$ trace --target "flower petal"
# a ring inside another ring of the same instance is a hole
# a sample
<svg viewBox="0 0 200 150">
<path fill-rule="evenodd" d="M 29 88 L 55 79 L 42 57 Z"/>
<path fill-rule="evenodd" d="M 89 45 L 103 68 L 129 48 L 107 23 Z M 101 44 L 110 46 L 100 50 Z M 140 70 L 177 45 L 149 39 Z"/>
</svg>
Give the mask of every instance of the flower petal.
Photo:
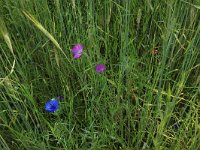
<svg viewBox="0 0 200 150">
<path fill-rule="evenodd" d="M 54 112 L 59 109 L 59 104 L 57 100 L 56 99 L 52 99 L 48 101 L 45 105 L 45 110 L 49 112 Z"/>
<path fill-rule="evenodd" d="M 62 96 L 57 96 L 56 99 L 61 100 L 65 99 L 64 98 L 64 96 L 60 95 Z"/>
<path fill-rule="evenodd" d="M 73 55 L 74 58 L 76 59 L 80 58 L 83 52 L 83 45 L 81 44 L 77 44 L 73 46 L 71 51 Z"/>
<path fill-rule="evenodd" d="M 98 73 L 103 72 L 106 70 L 106 66 L 103 64 L 100 64 L 96 65 L 96 72 L 100 72 Z"/>
</svg>

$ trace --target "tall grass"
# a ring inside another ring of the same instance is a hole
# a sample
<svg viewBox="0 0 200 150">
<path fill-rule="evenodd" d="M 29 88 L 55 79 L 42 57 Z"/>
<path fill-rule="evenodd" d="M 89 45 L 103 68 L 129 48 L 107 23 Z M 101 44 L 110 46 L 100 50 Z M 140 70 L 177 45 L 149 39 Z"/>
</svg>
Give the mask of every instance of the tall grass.
<svg viewBox="0 0 200 150">
<path fill-rule="evenodd" d="M 183 149 L 200 150 L 200 126 L 199 122 L 200 104 L 200 25 L 200 4 L 198 0 L 188 1 L 180 0 L 176 1 L 172 0 L 151 1 L 111 0 L 81 1 L 69 0 L 64 1 L 58 0 L 37 0 L 33 1 L 21 0 L 1 0 L 0 5 L 0 127 L 0 149 L 11 150 L 24 148 L 32 150 L 54 149 L 58 150 L 75 149 L 126 149 L 172 149 L 176 150 Z M 61 108 L 55 113 L 45 112 L 44 105 L 48 100 L 59 95 L 64 95 L 64 100 L 60 101 Z M 80 59 L 74 60 L 70 52 L 71 46 L 81 42 L 84 46 L 84 54 Z M 106 72 L 100 74 L 95 72 L 94 66 L 99 63 L 104 63 L 107 68 Z M 152 54 L 152 50 L 157 50 L 158 54 Z"/>
</svg>

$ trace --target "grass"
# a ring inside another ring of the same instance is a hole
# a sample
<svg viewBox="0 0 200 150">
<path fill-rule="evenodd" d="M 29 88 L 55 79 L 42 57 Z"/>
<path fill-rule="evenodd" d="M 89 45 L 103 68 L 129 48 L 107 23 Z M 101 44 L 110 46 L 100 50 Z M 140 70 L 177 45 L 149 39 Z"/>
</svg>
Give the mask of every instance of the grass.
<svg viewBox="0 0 200 150">
<path fill-rule="evenodd" d="M 18 0 L 1 0 L 0 5 L 0 93 L 0 150 L 19 150 L 23 149 L 38 150 L 53 149 L 57 150 L 86 149 L 96 150 L 101 149 L 122 149 L 126 150 L 137 149 L 145 150 L 149 149 L 162 150 L 166 149 L 183 150 L 195 150 L 200 149 L 200 126 L 199 122 L 200 104 L 200 60 L 200 25 L 199 21 L 200 15 L 200 4 L 198 0 L 188 1 L 181 0 L 175 1 L 171 0 L 151 1 L 110 0 L 82 1 L 40 0 L 34 1 Z M 49 113 L 44 110 L 44 104 L 50 99 L 62 94 L 64 98 L 60 103 L 61 108 L 54 113 Z M 84 46 L 84 53 L 80 59 L 74 60 L 70 51 L 71 46 L 81 42 Z M 105 64 L 107 69 L 105 73 L 95 73 L 95 66 L 98 62 Z M 156 49 L 159 54 L 151 54 Z"/>
</svg>

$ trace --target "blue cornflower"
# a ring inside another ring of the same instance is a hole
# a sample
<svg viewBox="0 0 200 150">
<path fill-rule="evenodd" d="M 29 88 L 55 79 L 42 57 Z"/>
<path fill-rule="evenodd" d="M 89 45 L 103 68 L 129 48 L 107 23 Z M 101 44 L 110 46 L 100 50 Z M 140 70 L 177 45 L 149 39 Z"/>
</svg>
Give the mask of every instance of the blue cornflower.
<svg viewBox="0 0 200 150">
<path fill-rule="evenodd" d="M 46 102 L 45 106 L 45 110 L 49 112 L 54 112 L 59 109 L 60 106 L 59 105 L 58 101 L 56 99 L 52 99 L 50 100 L 47 102 Z"/>
</svg>

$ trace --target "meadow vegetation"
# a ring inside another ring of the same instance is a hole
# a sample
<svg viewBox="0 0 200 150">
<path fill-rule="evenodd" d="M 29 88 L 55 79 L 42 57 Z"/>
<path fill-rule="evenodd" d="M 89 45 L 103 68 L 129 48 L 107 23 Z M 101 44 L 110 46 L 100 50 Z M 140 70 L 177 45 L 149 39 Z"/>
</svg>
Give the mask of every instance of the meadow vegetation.
<svg viewBox="0 0 200 150">
<path fill-rule="evenodd" d="M 24 149 L 31 150 L 71 150 L 76 149 L 89 150 L 163 150 L 167 149 L 178 150 L 200 150 L 200 46 L 200 0 L 159 0 L 155 1 L 147 0 L 47 0 L 0 0 L 0 150 L 20 150 Z M 44 109 L 47 101 L 58 96 L 62 96 L 58 100 L 60 108 L 54 112 L 49 112 Z M 74 59 L 70 49 L 77 43 L 83 44 L 83 53 L 80 58 Z M 105 72 L 96 72 L 95 68 L 96 64 L 104 64 L 106 68 Z"/>
</svg>

